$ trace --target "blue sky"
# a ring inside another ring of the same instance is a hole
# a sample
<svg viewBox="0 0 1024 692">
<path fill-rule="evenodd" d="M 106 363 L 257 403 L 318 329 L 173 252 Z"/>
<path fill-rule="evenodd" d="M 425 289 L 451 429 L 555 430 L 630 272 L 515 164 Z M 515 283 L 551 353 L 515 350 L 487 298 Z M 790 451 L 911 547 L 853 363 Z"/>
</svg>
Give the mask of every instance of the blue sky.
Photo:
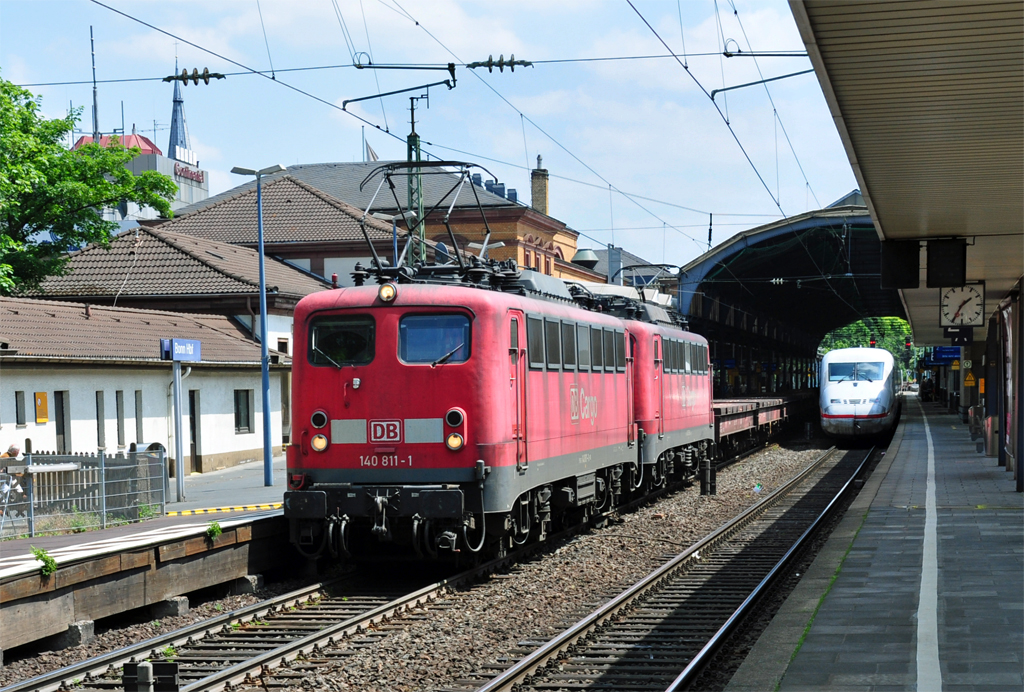
<svg viewBox="0 0 1024 692">
<path fill-rule="evenodd" d="M 431 87 L 429 107 L 417 111 L 417 128 L 432 155 L 481 163 L 529 203 L 529 172 L 539 153 L 551 175 L 550 214 L 582 233 L 580 247 L 613 242 L 651 261 L 684 264 L 706 248 L 709 212 L 714 214 L 715 243 L 749 227 L 829 204 L 857 186 L 814 74 L 777 81 L 760 86 L 718 94 L 715 99 L 732 126 L 736 139 L 699 85 L 709 90 L 766 78 L 811 68 L 806 57 L 720 57 L 722 41 L 743 51 L 804 51 L 786 1 L 782 0 L 632 0 L 636 8 L 675 53 L 685 54 L 689 72 L 671 58 L 615 61 L 543 63 L 502 73 L 457 67 L 457 88 Z M 446 72 L 334 69 L 287 72 L 289 68 L 352 64 L 352 48 L 381 64 L 434 64 L 470 62 L 504 55 L 532 61 L 662 55 L 668 52 L 626 0 L 522 0 L 512 3 L 458 2 L 454 0 L 161 0 L 105 0 L 105 4 L 253 69 L 276 72 L 277 81 L 250 74 L 183 89 L 192 146 L 210 177 L 212 194 L 242 183 L 231 167 L 361 160 L 362 131 L 381 158 L 404 158 L 410 93 L 353 104 L 348 110 L 373 124 L 369 126 L 340 109 L 343 100 L 440 81 Z M 176 53 L 181 67 L 232 73 L 243 69 L 86 0 L 0 1 L 0 76 L 19 85 L 90 80 L 89 26 L 95 31 L 98 80 L 163 77 L 172 73 Z M 173 86 L 156 80 L 99 84 L 100 129 L 121 128 L 121 102 L 126 126 L 148 135 L 166 152 Z M 81 129 L 91 132 L 92 84 L 27 87 L 41 97 L 45 115 L 64 115 L 70 103 L 84 108 Z M 287 88 L 286 84 L 316 96 L 326 104 Z"/>
</svg>

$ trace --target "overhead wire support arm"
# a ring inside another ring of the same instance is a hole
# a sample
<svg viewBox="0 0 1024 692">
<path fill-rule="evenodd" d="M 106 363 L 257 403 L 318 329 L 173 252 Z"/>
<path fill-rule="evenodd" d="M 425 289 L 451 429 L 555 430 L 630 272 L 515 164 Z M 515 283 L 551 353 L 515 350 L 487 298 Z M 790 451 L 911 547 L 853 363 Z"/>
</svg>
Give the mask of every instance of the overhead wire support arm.
<svg viewBox="0 0 1024 692">
<path fill-rule="evenodd" d="M 455 63 L 449 63 L 445 66 L 411 65 L 379 65 L 371 63 L 363 63 L 355 62 L 354 67 L 358 69 L 393 70 L 416 70 L 447 71 L 450 73 L 453 84 L 457 81 L 455 74 Z"/>
<path fill-rule="evenodd" d="M 743 84 L 711 90 L 710 95 L 711 99 L 714 100 L 715 94 L 723 92 L 748 87 L 788 78 L 815 72 L 813 68 L 807 70 L 774 77 Z"/>
<path fill-rule="evenodd" d="M 455 85 L 452 80 L 445 80 L 424 85 L 387 92 L 351 99 L 344 100 L 342 104 L 342 110 L 346 109 L 348 104 L 362 101 L 375 99 L 387 96 L 410 92 L 442 85 L 446 86 L 450 89 L 454 89 Z"/>
</svg>

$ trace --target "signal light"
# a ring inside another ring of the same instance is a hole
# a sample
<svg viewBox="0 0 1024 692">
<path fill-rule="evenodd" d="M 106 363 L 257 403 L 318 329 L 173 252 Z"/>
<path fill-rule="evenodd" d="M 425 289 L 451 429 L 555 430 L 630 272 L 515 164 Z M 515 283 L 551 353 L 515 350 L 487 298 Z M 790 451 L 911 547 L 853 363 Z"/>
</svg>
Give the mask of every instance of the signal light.
<svg viewBox="0 0 1024 692">
<path fill-rule="evenodd" d="M 876 345 L 876 340 L 873 336 L 869 341 L 870 347 L 874 348 Z"/>
<path fill-rule="evenodd" d="M 907 339 L 905 343 L 905 347 L 907 348 L 911 348 L 912 344 L 912 341 L 909 339 Z"/>
<path fill-rule="evenodd" d="M 328 446 L 328 441 L 326 436 L 322 434 L 316 434 L 311 440 L 311 446 L 314 451 L 322 452 L 326 450 Z"/>
<path fill-rule="evenodd" d="M 397 286 L 392 283 L 386 283 L 381 285 L 378 291 L 378 297 L 384 302 L 388 303 L 394 301 L 397 296 Z"/>
<path fill-rule="evenodd" d="M 446 444 L 448 448 L 454 451 L 461 449 L 464 443 L 463 437 L 457 433 L 450 433 L 446 439 Z"/>
</svg>

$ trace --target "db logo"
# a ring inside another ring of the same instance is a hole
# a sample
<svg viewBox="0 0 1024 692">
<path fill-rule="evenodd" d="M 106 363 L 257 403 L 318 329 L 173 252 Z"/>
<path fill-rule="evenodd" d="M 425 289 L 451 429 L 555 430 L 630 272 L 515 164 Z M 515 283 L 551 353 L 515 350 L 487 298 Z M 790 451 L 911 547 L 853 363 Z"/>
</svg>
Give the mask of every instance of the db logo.
<svg viewBox="0 0 1024 692">
<path fill-rule="evenodd" d="M 391 421 L 370 421 L 370 442 L 401 442 L 401 420 L 393 420 Z"/>
</svg>

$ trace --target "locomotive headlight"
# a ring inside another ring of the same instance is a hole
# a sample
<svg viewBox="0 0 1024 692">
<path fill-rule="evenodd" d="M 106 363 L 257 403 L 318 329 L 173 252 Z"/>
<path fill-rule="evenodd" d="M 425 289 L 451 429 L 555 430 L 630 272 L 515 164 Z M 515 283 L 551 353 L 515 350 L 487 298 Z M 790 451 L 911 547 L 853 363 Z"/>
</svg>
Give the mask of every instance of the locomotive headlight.
<svg viewBox="0 0 1024 692">
<path fill-rule="evenodd" d="M 322 452 L 326 450 L 329 444 L 326 436 L 322 434 L 318 434 L 313 436 L 310 443 L 314 451 Z"/>
<path fill-rule="evenodd" d="M 448 448 L 454 451 L 461 449 L 464 444 L 464 440 L 461 434 L 455 433 L 450 433 L 446 439 L 446 444 Z"/>
<path fill-rule="evenodd" d="M 392 283 L 386 283 L 381 285 L 378 291 L 378 297 L 384 302 L 388 303 L 394 301 L 397 296 L 397 286 Z"/>
</svg>

